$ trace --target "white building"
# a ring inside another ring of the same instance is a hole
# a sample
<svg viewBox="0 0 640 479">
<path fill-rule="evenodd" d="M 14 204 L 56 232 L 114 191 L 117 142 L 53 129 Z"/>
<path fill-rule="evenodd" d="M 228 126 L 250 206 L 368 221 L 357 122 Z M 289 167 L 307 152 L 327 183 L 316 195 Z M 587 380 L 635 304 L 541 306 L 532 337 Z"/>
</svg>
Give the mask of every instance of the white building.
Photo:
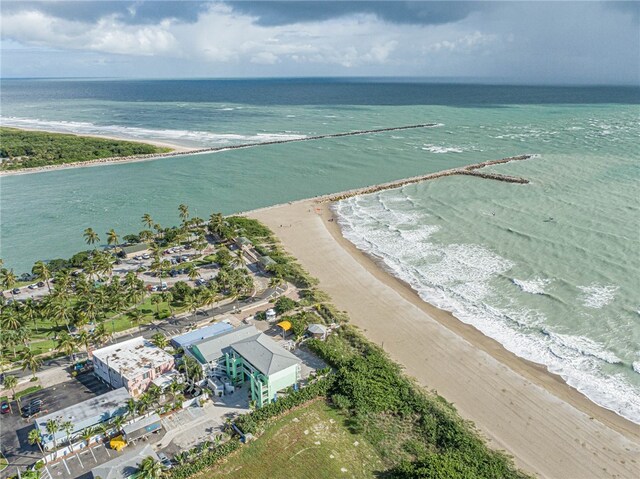
<svg viewBox="0 0 640 479">
<path fill-rule="evenodd" d="M 132 397 L 137 397 L 147 389 L 154 379 L 167 373 L 174 369 L 174 357 L 142 337 L 139 337 L 103 348 L 93 352 L 94 374 L 103 381 L 115 388 L 125 387 Z"/>
</svg>

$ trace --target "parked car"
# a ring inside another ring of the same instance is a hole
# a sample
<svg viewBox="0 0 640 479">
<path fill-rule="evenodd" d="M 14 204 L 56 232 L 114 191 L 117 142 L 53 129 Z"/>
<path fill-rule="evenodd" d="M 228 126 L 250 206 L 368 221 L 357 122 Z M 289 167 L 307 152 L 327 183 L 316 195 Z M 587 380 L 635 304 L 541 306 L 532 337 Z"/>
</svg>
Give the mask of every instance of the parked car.
<svg viewBox="0 0 640 479">
<path fill-rule="evenodd" d="M 0 406 L 0 413 L 2 414 L 6 414 L 10 412 L 10 406 L 8 402 L 7 401 L 3 401 Z"/>
<path fill-rule="evenodd" d="M 150 255 L 146 253 L 142 255 L 142 259 L 146 259 L 144 260 L 150 259 Z"/>
<path fill-rule="evenodd" d="M 160 287 L 159 289 L 163 291 L 166 291 L 168 288 L 168 286 L 166 282 L 162 282 Z"/>
<path fill-rule="evenodd" d="M 22 417 L 28 419 L 36 415 L 41 412 L 41 408 L 40 406 L 36 406 L 32 407 L 33 406 L 29 405 L 22 408 Z"/>
<path fill-rule="evenodd" d="M 37 286 L 41 288 L 45 286 L 45 283 L 43 281 L 39 281 L 37 284 Z"/>
<path fill-rule="evenodd" d="M 39 288 L 38 287 L 37 284 L 32 284 L 28 285 L 28 288 L 32 290 L 35 289 Z"/>
<path fill-rule="evenodd" d="M 167 469 L 171 469 L 173 466 L 172 461 L 162 452 L 158 452 L 157 455 L 162 465 L 166 467 Z"/>
<path fill-rule="evenodd" d="M 12 291 L 13 294 L 15 295 L 20 294 L 20 289 L 18 288 L 14 288 Z"/>
</svg>

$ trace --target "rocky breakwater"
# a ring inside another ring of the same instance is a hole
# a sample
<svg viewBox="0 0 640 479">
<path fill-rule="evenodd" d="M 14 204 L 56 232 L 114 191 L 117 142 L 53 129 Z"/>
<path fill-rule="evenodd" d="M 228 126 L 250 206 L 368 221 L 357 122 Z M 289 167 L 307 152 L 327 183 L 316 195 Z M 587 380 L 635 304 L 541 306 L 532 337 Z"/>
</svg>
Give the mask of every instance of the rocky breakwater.
<svg viewBox="0 0 640 479">
<path fill-rule="evenodd" d="M 351 190 L 333 195 L 329 195 L 319 198 L 320 201 L 338 201 L 355 196 L 374 193 L 385 190 L 399 188 L 406 185 L 448 176 L 459 175 L 464 175 L 475 176 L 481 178 L 520 184 L 526 184 L 530 181 L 521 177 L 505 175 L 489 172 L 481 172 L 476 170 L 489 166 L 530 159 L 536 155 L 528 154 L 487 161 L 470 165 L 460 168 L 449 169 L 434 173 L 407 178 L 390 182 L 357 189 Z"/>
</svg>

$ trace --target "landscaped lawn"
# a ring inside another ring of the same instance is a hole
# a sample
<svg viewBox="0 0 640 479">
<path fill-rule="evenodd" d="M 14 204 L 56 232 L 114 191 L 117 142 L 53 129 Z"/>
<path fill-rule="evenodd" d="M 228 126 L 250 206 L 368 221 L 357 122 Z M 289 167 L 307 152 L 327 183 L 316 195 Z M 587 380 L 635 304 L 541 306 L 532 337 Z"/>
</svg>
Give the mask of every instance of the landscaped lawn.
<svg viewBox="0 0 640 479">
<path fill-rule="evenodd" d="M 344 417 L 338 412 L 330 407 L 323 401 L 316 401 L 308 406 L 287 414 L 272 424 L 262 436 L 242 449 L 223 464 L 202 472 L 193 479 L 205 479 L 221 477 L 237 479 L 284 478 L 308 479 L 327 478 L 373 478 L 375 471 L 381 471 L 385 469 L 380 459 L 372 447 L 362 436 L 350 433 L 343 425 Z"/>
</svg>

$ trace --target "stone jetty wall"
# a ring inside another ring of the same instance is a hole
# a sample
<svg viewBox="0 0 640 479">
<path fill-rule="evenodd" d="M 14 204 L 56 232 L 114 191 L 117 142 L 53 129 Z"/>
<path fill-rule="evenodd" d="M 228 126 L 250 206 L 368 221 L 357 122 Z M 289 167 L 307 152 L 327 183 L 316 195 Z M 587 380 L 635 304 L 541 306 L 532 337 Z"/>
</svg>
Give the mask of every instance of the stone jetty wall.
<svg viewBox="0 0 640 479">
<path fill-rule="evenodd" d="M 463 167 L 451 169 L 429 174 L 407 178 L 391 182 L 371 186 L 352 190 L 333 195 L 327 195 L 319 199 L 322 202 L 333 202 L 360 195 L 374 193 L 385 190 L 399 188 L 406 185 L 443 177 L 457 175 L 464 175 L 475 176 L 481 178 L 520 184 L 526 184 L 530 181 L 521 177 L 511 176 L 487 172 L 480 172 L 476 170 L 489 166 L 507 163 L 509 162 L 526 160 L 534 157 L 536 155 L 521 155 L 517 156 L 496 160 L 492 160 Z"/>
<path fill-rule="evenodd" d="M 434 127 L 438 125 L 434 123 L 412 125 L 346 132 L 286 139 L 247 143 L 235 145 L 213 147 L 163 153 L 137 155 L 133 156 L 113 157 L 77 162 L 43 166 L 34 168 L 24 168 L 13 170 L 0 170 L 0 175 L 6 175 L 32 173 L 58 169 L 82 167 L 103 164 L 110 164 L 122 162 L 135 162 L 180 156 L 184 156 L 237 149 L 288 143 L 295 142 L 311 141 L 330 138 L 334 138 L 378 133 L 411 129 Z"/>
</svg>

